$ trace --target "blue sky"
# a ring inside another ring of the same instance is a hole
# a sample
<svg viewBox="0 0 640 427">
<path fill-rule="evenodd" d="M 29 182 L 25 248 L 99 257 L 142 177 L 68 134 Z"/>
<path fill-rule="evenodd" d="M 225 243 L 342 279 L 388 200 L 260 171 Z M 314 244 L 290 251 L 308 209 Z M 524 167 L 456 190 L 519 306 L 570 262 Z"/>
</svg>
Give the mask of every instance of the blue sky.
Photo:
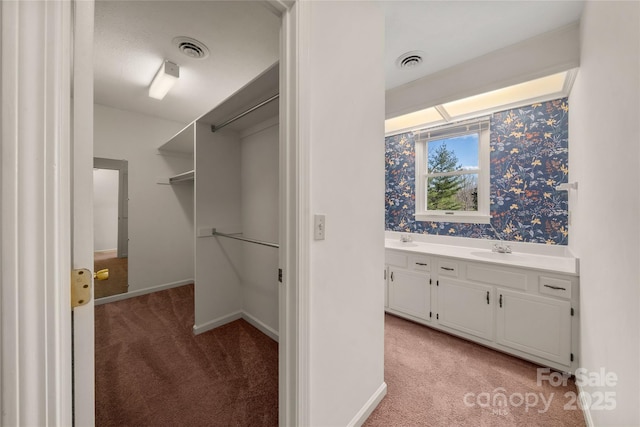
<svg viewBox="0 0 640 427">
<path fill-rule="evenodd" d="M 478 134 L 470 134 L 429 142 L 428 145 L 429 151 L 434 150 L 446 143 L 448 149 L 454 151 L 456 156 L 458 159 L 458 164 L 462 164 L 463 168 L 478 168 Z"/>
</svg>

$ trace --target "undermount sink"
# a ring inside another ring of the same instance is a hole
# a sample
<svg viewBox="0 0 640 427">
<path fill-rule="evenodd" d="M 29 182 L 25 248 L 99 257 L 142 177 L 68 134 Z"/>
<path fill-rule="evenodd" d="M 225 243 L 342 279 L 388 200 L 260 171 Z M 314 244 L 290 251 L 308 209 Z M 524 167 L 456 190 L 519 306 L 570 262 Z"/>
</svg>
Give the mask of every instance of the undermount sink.
<svg viewBox="0 0 640 427">
<path fill-rule="evenodd" d="M 478 251 L 476 252 L 471 252 L 471 255 L 482 258 L 494 260 L 511 261 L 518 261 L 526 259 L 519 255 L 511 253 L 502 253 L 490 251 Z"/>
</svg>

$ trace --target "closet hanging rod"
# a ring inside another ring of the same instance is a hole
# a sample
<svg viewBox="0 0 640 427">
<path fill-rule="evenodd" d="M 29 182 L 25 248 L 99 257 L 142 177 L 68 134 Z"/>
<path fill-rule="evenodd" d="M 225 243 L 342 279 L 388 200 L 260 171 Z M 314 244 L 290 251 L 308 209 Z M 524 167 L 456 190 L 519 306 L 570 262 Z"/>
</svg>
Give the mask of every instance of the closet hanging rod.
<svg viewBox="0 0 640 427">
<path fill-rule="evenodd" d="M 261 245 L 275 248 L 279 248 L 279 245 L 275 243 L 267 242 L 254 239 L 247 238 L 234 235 L 227 234 L 218 232 L 214 227 L 212 230 L 212 235 L 225 237 L 233 239 L 247 242 Z"/>
<path fill-rule="evenodd" d="M 276 94 L 268 99 L 254 106 L 232 118 L 218 125 L 211 125 L 211 132 L 215 132 L 232 123 L 250 113 L 275 100 L 279 98 L 279 94 Z"/>
</svg>

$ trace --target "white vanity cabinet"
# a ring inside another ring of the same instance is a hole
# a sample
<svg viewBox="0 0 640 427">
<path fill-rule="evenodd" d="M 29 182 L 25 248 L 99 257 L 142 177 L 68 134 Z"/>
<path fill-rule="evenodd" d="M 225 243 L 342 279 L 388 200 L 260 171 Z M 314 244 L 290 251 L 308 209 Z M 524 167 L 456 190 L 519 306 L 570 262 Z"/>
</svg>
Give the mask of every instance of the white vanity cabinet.
<svg viewBox="0 0 640 427">
<path fill-rule="evenodd" d="M 441 325 L 466 333 L 479 338 L 491 341 L 494 337 L 494 291 L 492 287 L 448 278 L 439 278 L 437 285 L 437 322 Z"/>
<path fill-rule="evenodd" d="M 429 321 L 429 315 L 431 304 L 429 278 L 430 275 L 422 272 L 410 271 L 390 266 L 389 273 L 388 307 L 393 310 L 413 316 L 417 317 L 425 321 Z"/>
<path fill-rule="evenodd" d="M 573 372 L 578 366 L 577 360 L 579 345 L 578 322 L 578 276 L 546 270 L 473 260 L 420 253 L 413 253 L 409 250 L 386 249 L 388 299 L 387 312 L 403 317 L 525 359 L 566 372 Z"/>
<path fill-rule="evenodd" d="M 539 296 L 497 288 L 498 300 L 496 331 L 497 329 L 496 343 L 531 354 L 565 365 L 571 365 L 571 305 L 569 301 Z"/>
<path fill-rule="evenodd" d="M 430 318 L 431 307 L 430 260 L 427 256 L 409 255 L 391 252 L 386 255 L 387 269 L 387 305 L 386 310 L 392 313 L 408 316 L 413 319 L 428 322 Z"/>
</svg>

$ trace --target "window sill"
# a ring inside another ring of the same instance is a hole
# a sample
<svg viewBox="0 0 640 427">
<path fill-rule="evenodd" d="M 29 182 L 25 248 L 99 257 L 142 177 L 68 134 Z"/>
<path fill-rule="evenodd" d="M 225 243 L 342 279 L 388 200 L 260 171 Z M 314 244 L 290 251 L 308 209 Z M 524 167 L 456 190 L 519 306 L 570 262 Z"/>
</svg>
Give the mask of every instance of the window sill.
<svg viewBox="0 0 640 427">
<path fill-rule="evenodd" d="M 458 223 L 490 224 L 491 215 L 489 215 L 474 213 L 456 213 L 452 214 L 436 213 L 430 213 L 423 212 L 415 214 L 415 220 L 418 221 L 439 222 Z"/>
</svg>

